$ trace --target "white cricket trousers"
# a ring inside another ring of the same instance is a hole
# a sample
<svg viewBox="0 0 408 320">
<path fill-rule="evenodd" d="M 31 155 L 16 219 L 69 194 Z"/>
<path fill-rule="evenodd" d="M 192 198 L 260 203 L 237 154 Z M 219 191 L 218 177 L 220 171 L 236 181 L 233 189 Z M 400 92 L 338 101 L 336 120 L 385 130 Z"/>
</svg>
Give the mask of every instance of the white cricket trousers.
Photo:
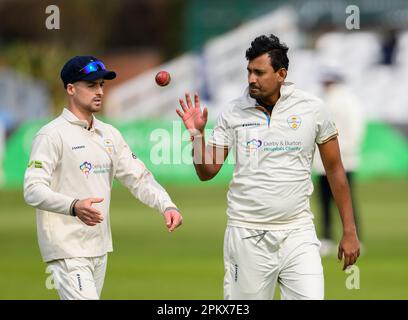
<svg viewBox="0 0 408 320">
<path fill-rule="evenodd" d="M 229 300 L 266 300 L 273 299 L 276 283 L 279 282 L 281 298 L 285 300 L 298 299 L 320 300 L 324 298 L 324 275 L 319 252 L 320 242 L 317 237 L 314 226 L 291 230 L 274 231 L 249 229 L 238 227 L 227 226 L 224 241 L 224 265 L 225 269 L 224 286 L 224 299 Z"/>
<path fill-rule="evenodd" d="M 58 291 L 61 300 L 99 300 L 104 281 L 107 263 L 107 254 L 98 257 L 82 258 L 71 258 L 54 260 L 47 263 L 53 275 L 55 286 Z"/>
</svg>

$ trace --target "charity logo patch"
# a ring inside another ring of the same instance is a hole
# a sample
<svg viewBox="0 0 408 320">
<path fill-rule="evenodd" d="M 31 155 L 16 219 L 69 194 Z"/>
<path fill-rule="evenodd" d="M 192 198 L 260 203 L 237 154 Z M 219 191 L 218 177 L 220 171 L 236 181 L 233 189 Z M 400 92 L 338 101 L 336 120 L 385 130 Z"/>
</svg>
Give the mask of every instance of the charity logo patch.
<svg viewBox="0 0 408 320">
<path fill-rule="evenodd" d="M 112 140 L 108 139 L 105 139 L 104 142 L 104 146 L 106 150 L 109 154 L 113 154 L 115 152 L 115 148 L 113 143 Z"/>
<path fill-rule="evenodd" d="M 256 150 L 262 146 L 262 141 L 257 139 L 253 139 L 248 141 L 247 140 L 246 147 L 248 151 L 252 151 Z"/>
<path fill-rule="evenodd" d="M 298 140 L 264 140 L 252 139 L 242 144 L 246 150 L 246 155 L 249 156 L 256 154 L 259 152 L 271 152 L 275 153 L 280 152 L 298 152 L 303 150 L 302 141 Z"/>
<path fill-rule="evenodd" d="M 299 116 L 295 115 L 290 115 L 292 116 L 288 117 L 287 122 L 290 128 L 294 130 L 296 130 L 300 127 L 301 123 L 301 118 Z"/>
<path fill-rule="evenodd" d="M 84 173 L 87 178 L 88 178 L 89 175 L 92 169 L 92 164 L 86 161 L 79 166 L 80 170 Z"/>
</svg>

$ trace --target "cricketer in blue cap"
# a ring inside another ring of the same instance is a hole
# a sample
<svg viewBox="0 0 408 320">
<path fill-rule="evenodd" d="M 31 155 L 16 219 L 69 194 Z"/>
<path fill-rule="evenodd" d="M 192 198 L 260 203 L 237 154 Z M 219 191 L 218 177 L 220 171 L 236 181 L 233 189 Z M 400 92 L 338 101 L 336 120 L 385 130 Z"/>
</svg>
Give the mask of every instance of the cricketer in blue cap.
<svg viewBox="0 0 408 320">
<path fill-rule="evenodd" d="M 100 298 L 103 286 L 107 264 L 108 253 L 113 251 L 110 217 L 110 202 L 113 179 L 116 179 L 129 189 L 133 195 L 143 203 L 159 211 L 162 215 L 169 233 L 182 224 L 182 216 L 166 191 L 158 183 L 142 161 L 137 158 L 119 131 L 111 125 L 96 118 L 93 114 L 102 110 L 105 80 L 116 78 L 114 71 L 108 71 L 100 60 L 89 56 L 78 56 L 69 60 L 61 70 L 61 77 L 66 89 L 67 104 L 61 115 L 41 128 L 35 136 L 24 181 L 24 198 L 27 203 L 37 209 L 37 229 L 38 241 L 42 257 L 52 274 L 56 288 L 61 299 L 79 300 Z"/>
</svg>

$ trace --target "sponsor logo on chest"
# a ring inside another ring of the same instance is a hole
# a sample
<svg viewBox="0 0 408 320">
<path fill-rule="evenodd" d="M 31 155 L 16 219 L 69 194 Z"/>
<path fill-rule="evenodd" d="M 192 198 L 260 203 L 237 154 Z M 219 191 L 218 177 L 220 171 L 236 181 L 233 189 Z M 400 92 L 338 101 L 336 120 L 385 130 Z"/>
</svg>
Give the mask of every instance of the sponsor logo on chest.
<svg viewBox="0 0 408 320">
<path fill-rule="evenodd" d="M 79 166 L 80 171 L 85 175 L 85 176 L 88 180 L 90 174 L 109 174 L 111 171 L 111 163 L 98 163 L 92 164 L 91 162 L 85 161 Z"/>
<path fill-rule="evenodd" d="M 257 151 L 270 152 L 276 153 L 277 152 L 299 152 L 303 150 L 303 146 L 302 141 L 298 140 L 268 140 L 252 139 L 245 142 L 244 146 L 248 155 L 252 154 Z"/>
<path fill-rule="evenodd" d="M 84 145 L 75 145 L 77 146 L 72 146 L 72 148 L 71 149 L 75 151 L 75 150 L 84 149 L 87 147 Z"/>
</svg>

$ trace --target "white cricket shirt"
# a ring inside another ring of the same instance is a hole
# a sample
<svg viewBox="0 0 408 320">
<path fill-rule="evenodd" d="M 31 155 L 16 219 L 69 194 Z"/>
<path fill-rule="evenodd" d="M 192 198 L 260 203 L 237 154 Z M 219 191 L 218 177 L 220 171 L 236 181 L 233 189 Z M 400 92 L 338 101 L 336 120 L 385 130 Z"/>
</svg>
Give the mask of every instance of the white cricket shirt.
<svg viewBox="0 0 408 320">
<path fill-rule="evenodd" d="M 337 136 L 337 131 L 330 112 L 318 98 L 303 91 L 296 89 L 292 83 L 285 83 L 281 88 L 281 95 L 274 107 L 270 118 L 249 94 L 247 89 L 243 97 L 233 101 L 219 116 L 208 144 L 219 147 L 230 148 L 233 152 L 235 159 L 235 166 L 228 193 L 228 225 L 249 228 L 267 230 L 277 230 L 292 229 L 313 224 L 313 215 L 310 209 L 309 199 L 313 191 L 313 185 L 311 179 L 311 170 L 316 143 L 321 144 Z"/>
<path fill-rule="evenodd" d="M 133 195 L 147 205 L 158 210 L 163 213 L 168 207 L 176 207 L 166 192 L 154 179 L 143 163 L 132 152 L 118 130 L 113 127 L 94 118 L 92 128 L 87 131 L 87 121 L 78 120 L 69 110 L 64 109 L 62 115 L 41 128 L 34 139 L 28 167 L 25 174 L 24 189 L 24 195 L 26 202 L 37 209 L 37 230 L 39 246 L 44 261 L 75 257 L 96 257 L 112 251 L 112 239 L 109 218 L 110 197 L 113 179 L 117 179 L 130 190 Z M 78 218 L 72 215 L 72 206 L 75 199 L 84 199 L 87 198 L 104 198 L 103 202 L 91 205 L 103 214 L 104 220 L 95 226 L 88 226 Z"/>
</svg>

